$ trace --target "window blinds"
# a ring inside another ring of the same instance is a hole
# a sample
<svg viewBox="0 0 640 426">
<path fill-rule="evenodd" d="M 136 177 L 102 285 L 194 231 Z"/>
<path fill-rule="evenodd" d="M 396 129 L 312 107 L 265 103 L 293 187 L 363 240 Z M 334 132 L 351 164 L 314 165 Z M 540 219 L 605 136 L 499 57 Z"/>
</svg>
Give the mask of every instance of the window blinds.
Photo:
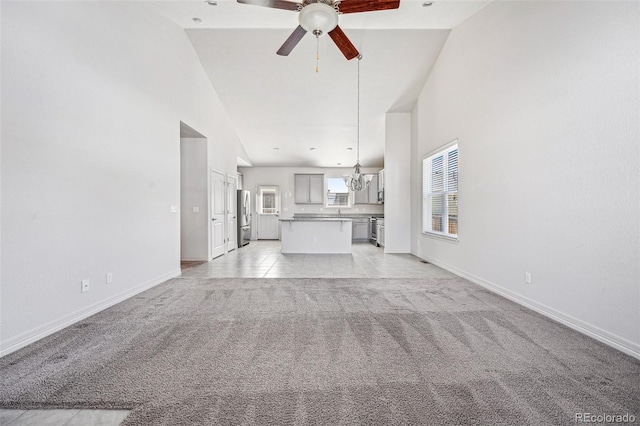
<svg viewBox="0 0 640 426">
<path fill-rule="evenodd" d="M 458 148 L 457 143 L 448 146 L 430 156 L 423 159 L 423 232 L 440 234 L 446 236 L 457 237 L 458 229 Z"/>
</svg>

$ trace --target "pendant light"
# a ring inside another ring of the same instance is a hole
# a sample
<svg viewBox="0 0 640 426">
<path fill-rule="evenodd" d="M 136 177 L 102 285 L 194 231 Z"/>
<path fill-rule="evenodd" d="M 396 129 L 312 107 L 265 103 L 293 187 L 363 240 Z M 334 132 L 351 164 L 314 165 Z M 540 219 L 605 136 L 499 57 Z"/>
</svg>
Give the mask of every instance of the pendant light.
<svg viewBox="0 0 640 426">
<path fill-rule="evenodd" d="M 346 186 L 352 191 L 362 191 L 366 190 L 373 176 L 371 175 L 366 175 L 361 173 L 361 166 L 359 162 L 360 127 L 360 60 L 362 59 L 362 55 L 358 55 L 357 94 L 357 161 L 354 167 L 354 173 L 343 176 Z"/>
</svg>

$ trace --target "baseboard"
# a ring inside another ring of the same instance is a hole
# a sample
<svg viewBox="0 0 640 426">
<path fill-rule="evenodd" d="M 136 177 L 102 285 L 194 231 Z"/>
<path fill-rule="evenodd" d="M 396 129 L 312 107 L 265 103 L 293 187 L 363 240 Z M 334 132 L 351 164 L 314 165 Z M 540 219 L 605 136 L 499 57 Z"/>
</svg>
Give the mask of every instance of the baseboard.
<svg viewBox="0 0 640 426">
<path fill-rule="evenodd" d="M 67 315 L 61 318 L 52 321 L 21 334 L 1 344 L 0 357 L 7 355 L 73 324 L 138 294 L 170 279 L 181 275 L 181 270 L 177 269 L 157 277 L 109 298 Z"/>
<path fill-rule="evenodd" d="M 180 259 L 182 261 L 180 262 L 189 261 L 201 261 L 208 262 L 206 261 L 210 260 L 205 257 L 184 257 Z"/>
<path fill-rule="evenodd" d="M 635 358 L 640 360 L 640 345 L 604 330 L 550 307 L 513 292 L 505 288 L 435 259 L 419 254 L 414 254 L 418 257 L 470 281 L 521 305 L 539 313 L 551 319 L 599 341 L 620 351 Z"/>
</svg>

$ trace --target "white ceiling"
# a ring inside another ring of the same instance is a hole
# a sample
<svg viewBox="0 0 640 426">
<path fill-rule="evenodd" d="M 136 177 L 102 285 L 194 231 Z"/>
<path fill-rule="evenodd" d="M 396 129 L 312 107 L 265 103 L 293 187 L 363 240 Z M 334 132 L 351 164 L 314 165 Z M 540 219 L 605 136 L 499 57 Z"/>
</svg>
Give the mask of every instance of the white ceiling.
<svg viewBox="0 0 640 426">
<path fill-rule="evenodd" d="M 193 1 L 160 1 L 151 3 L 180 26 L 184 27 L 254 166 L 315 166 L 319 167 L 354 166 L 356 159 L 357 124 L 357 59 L 347 61 L 329 37 L 319 38 L 320 72 L 316 73 L 316 39 L 308 33 L 287 58 L 275 53 L 298 24 L 296 12 L 240 4 L 232 0 L 217 0 L 218 6 L 209 6 L 203 0 Z M 384 154 L 384 120 L 386 112 L 409 112 L 448 35 L 449 30 L 488 4 L 488 1 L 437 1 L 430 7 L 422 7 L 423 1 L 402 0 L 398 10 L 341 15 L 339 25 L 363 56 L 360 63 L 361 79 L 360 118 L 360 159 L 363 166 L 382 166 Z M 192 18 L 199 18 L 203 22 L 195 23 Z"/>
</svg>

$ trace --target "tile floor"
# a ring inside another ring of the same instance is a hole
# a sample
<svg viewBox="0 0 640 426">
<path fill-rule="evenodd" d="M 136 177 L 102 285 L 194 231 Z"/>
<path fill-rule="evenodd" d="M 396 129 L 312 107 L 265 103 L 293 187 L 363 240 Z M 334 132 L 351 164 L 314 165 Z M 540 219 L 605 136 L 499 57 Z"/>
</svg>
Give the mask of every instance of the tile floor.
<svg viewBox="0 0 640 426">
<path fill-rule="evenodd" d="M 104 410 L 70 409 L 32 410 L 8 410 L 2 409 L 0 412 L 0 425 L 5 426 L 113 426 L 118 426 L 125 418 L 129 414 L 129 410 Z"/>
<path fill-rule="evenodd" d="M 280 241 L 251 241 L 248 245 L 228 253 L 209 262 L 183 270 L 182 277 L 221 277 L 230 278 L 234 277 L 257 278 L 393 278 L 454 277 L 451 273 L 433 265 L 425 263 L 415 256 L 408 254 L 385 254 L 382 248 L 366 243 L 354 243 L 352 255 L 336 254 L 281 254 L 280 249 Z"/>
<path fill-rule="evenodd" d="M 353 255 L 333 254 L 280 254 L 280 241 L 251 241 L 249 245 L 228 253 L 209 262 L 185 262 L 183 266 L 182 277 L 223 278 L 243 277 L 248 278 L 421 278 L 425 277 L 448 278 L 454 275 L 436 266 L 424 262 L 411 254 L 385 254 L 383 249 L 368 243 L 357 243 L 352 245 Z M 125 410 L 0 410 L 0 425 L 23 426 L 118 426 L 129 413 Z"/>
</svg>

